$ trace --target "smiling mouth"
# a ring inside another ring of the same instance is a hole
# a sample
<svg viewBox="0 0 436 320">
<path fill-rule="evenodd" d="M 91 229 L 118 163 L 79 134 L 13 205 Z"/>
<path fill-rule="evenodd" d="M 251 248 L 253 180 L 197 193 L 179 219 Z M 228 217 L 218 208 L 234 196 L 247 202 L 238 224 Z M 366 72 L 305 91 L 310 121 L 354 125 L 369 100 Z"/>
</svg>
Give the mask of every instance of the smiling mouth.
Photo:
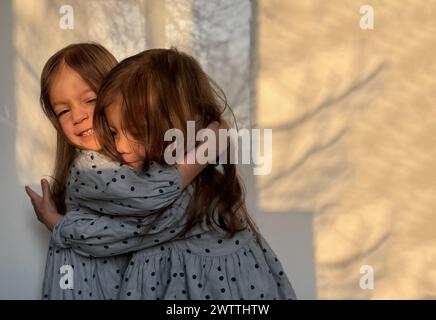
<svg viewBox="0 0 436 320">
<path fill-rule="evenodd" d="M 79 136 L 88 136 L 94 134 L 94 129 L 92 128 L 90 129 L 88 129 L 79 133 Z"/>
</svg>

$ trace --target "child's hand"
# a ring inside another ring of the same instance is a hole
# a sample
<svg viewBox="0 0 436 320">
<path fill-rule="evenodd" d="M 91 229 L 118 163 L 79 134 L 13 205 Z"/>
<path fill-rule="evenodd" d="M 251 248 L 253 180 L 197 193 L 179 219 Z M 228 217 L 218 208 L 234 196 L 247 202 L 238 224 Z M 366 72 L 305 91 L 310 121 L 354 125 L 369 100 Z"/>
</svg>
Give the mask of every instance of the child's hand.
<svg viewBox="0 0 436 320">
<path fill-rule="evenodd" d="M 26 186 L 25 190 L 30 199 L 34 209 L 36 215 L 39 221 L 46 225 L 50 232 L 56 224 L 63 216 L 57 212 L 57 210 L 49 189 L 49 184 L 47 180 L 43 179 L 41 182 L 41 186 L 43 194 L 42 197 L 31 189 L 30 187 Z"/>
</svg>

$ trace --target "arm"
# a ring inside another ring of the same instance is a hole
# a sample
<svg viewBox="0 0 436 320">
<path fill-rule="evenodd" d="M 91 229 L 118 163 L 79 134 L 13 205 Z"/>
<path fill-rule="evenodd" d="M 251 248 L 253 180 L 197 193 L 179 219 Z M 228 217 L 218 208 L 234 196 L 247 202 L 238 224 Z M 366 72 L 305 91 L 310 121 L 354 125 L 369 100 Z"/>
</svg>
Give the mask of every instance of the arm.
<svg viewBox="0 0 436 320">
<path fill-rule="evenodd" d="M 136 218 L 132 217 L 99 215 L 95 213 L 89 213 L 83 210 L 68 212 L 56 225 L 53 230 L 52 239 L 59 246 L 65 248 L 71 248 L 79 254 L 87 256 L 102 257 L 121 254 L 162 244 L 177 237 L 185 225 L 186 211 L 190 196 L 189 192 L 184 192 L 180 198 L 157 219 L 153 216 L 142 218 Z"/>
<path fill-rule="evenodd" d="M 192 158 L 197 159 L 195 155 L 199 148 L 204 142 L 203 142 L 193 150 L 189 151 L 185 156 L 183 162 L 176 165 L 181 177 L 182 188 L 184 188 L 192 182 L 195 178 L 209 163 L 203 164 L 196 163 L 194 164 L 188 164 L 186 160 L 190 157 L 189 153 L 193 153 Z M 212 130 L 216 138 L 219 137 L 219 129 L 229 129 L 228 124 L 223 120 L 219 121 L 221 122 L 216 121 L 212 122 L 206 129 Z M 220 148 L 221 146 L 218 138 L 216 140 L 215 150 L 217 150 L 217 159 L 221 153 L 225 151 L 225 148 Z"/>
<path fill-rule="evenodd" d="M 98 159 L 101 163 L 104 157 L 94 158 L 98 155 L 92 155 L 79 158 L 77 169 L 72 170 L 70 178 L 71 184 L 69 188 L 71 196 L 75 201 L 92 210 L 102 213 L 112 215 L 144 216 L 163 208 L 167 207 L 179 197 L 183 189 L 205 168 L 208 164 L 189 164 L 185 161 L 177 166 L 167 166 L 152 162 L 147 172 L 137 171 L 127 166 L 113 166 L 114 162 L 94 164 Z M 212 130 L 214 134 L 218 137 L 218 129 L 226 127 L 226 123 L 213 122 L 208 128 Z M 112 205 L 106 210 L 105 205 L 109 200 Z M 216 139 L 216 147 L 219 151 L 219 139 Z M 196 152 L 200 145 L 190 152 Z M 188 155 L 184 155 L 187 160 Z"/>
<path fill-rule="evenodd" d="M 52 239 L 55 244 L 62 248 L 72 248 L 76 253 L 86 256 L 101 257 L 121 254 L 153 246 L 163 243 L 176 237 L 184 227 L 185 212 L 191 195 L 187 189 L 162 215 L 160 219 L 155 219 L 154 215 L 144 218 L 140 218 L 121 216 L 108 216 L 89 211 L 83 208 L 68 212 L 65 216 L 58 213 L 49 191 L 49 185 L 46 180 L 42 180 L 41 184 L 43 192 L 42 198 L 30 188 L 26 187 L 26 191 L 31 200 L 38 218 L 43 223 L 52 231 L 53 228 Z"/>
</svg>

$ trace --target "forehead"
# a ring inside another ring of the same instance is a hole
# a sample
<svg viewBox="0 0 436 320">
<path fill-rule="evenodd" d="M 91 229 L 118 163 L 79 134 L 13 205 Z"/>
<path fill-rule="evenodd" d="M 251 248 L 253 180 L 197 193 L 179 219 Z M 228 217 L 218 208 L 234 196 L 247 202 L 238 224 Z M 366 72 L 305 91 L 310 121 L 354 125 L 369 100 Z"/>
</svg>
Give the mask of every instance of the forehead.
<svg viewBox="0 0 436 320">
<path fill-rule="evenodd" d="M 105 109 L 105 114 L 108 121 L 110 125 L 115 126 L 119 126 L 120 124 L 121 117 L 122 103 L 122 99 L 121 95 L 117 94 L 118 95 L 115 95 L 111 102 Z"/>
<path fill-rule="evenodd" d="M 87 83 L 79 74 L 63 62 L 52 81 L 50 92 L 50 99 L 53 101 L 68 98 L 85 94 L 90 92 L 93 93 L 93 91 Z"/>
</svg>

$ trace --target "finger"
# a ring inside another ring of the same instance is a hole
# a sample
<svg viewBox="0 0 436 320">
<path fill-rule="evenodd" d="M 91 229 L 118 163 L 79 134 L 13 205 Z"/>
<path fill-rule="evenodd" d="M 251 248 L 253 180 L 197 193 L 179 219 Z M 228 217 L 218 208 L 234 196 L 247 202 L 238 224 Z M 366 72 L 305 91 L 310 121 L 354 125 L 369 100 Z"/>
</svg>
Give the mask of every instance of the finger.
<svg viewBox="0 0 436 320">
<path fill-rule="evenodd" d="M 46 179 L 42 179 L 41 181 L 41 185 L 42 193 L 43 193 L 42 197 L 45 201 L 45 199 L 50 199 L 50 187 L 48 181 Z"/>
<path fill-rule="evenodd" d="M 27 194 L 30 198 L 32 202 L 33 202 L 41 198 L 41 197 L 28 186 L 25 186 L 25 190 Z"/>
</svg>

